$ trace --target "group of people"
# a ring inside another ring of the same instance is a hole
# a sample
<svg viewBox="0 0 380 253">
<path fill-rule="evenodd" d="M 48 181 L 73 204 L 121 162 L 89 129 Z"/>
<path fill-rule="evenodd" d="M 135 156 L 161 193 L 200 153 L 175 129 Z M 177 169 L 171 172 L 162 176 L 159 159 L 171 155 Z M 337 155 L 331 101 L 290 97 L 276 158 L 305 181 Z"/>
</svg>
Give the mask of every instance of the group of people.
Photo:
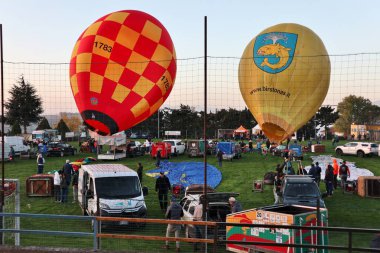
<svg viewBox="0 0 380 253">
<path fill-rule="evenodd" d="M 58 202 L 62 203 L 66 203 L 68 202 L 68 198 L 69 188 L 71 184 L 73 191 L 73 199 L 72 203 L 74 203 L 78 201 L 78 171 L 75 171 L 71 165 L 69 160 L 66 160 L 66 162 L 62 169 L 54 173 L 54 191 L 55 201 Z"/>
<path fill-rule="evenodd" d="M 327 167 L 325 173 L 325 179 L 327 194 L 328 196 L 332 196 L 335 189 L 337 189 L 338 183 L 338 174 L 341 180 L 341 188 L 344 190 L 345 189 L 347 180 L 350 176 L 350 172 L 349 168 L 346 163 L 346 161 L 343 161 L 341 165 L 339 166 L 336 159 L 335 160 L 334 158 L 332 166 L 330 163 Z"/>
<path fill-rule="evenodd" d="M 319 188 L 320 185 L 322 168 L 320 166 L 318 162 L 312 163 L 308 173 L 305 169 L 300 163 L 296 174 L 294 170 L 291 162 L 289 158 L 285 158 L 284 165 L 277 164 L 276 171 L 276 175 L 274 181 L 274 188 L 275 204 L 278 204 L 278 194 L 280 191 L 282 181 L 285 175 L 309 175 L 317 184 Z M 340 185 L 343 190 L 345 189 L 347 180 L 350 176 L 350 170 L 345 161 L 343 161 L 339 167 L 337 160 L 335 158 L 332 164 L 328 164 L 326 168 L 324 180 L 326 186 L 327 196 L 332 196 L 334 191 L 338 186 L 338 175 L 340 178 Z"/>
<path fill-rule="evenodd" d="M 165 213 L 165 218 L 171 220 L 180 220 L 184 215 L 182 206 L 179 204 L 177 196 L 173 194 L 170 200 L 168 206 L 168 195 L 172 188 L 170 182 L 169 178 L 163 173 L 165 172 L 160 172 L 160 176 L 156 180 L 155 189 L 158 194 L 158 198 L 160 206 L 161 211 Z M 182 227 L 181 224 L 168 224 L 166 231 L 166 237 L 170 237 L 173 232 L 176 238 L 178 238 Z M 199 202 L 194 209 L 193 217 L 193 221 L 203 221 L 203 203 Z M 229 204 L 231 209 L 231 213 L 239 212 L 243 210 L 241 204 L 233 197 L 229 197 Z M 196 238 L 203 238 L 203 231 L 202 226 L 194 225 Z M 176 240 L 176 252 L 180 252 L 180 242 Z M 194 251 L 197 251 L 199 249 L 200 243 L 194 243 Z M 169 241 L 165 241 L 164 249 L 169 249 Z"/>
</svg>

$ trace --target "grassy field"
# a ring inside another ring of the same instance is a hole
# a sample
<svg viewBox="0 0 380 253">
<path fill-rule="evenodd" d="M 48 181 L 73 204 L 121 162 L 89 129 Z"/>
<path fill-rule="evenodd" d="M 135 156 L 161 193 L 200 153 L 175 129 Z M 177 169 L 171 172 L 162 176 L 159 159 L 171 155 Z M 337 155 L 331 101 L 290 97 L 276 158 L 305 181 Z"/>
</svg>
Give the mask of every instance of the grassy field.
<svg viewBox="0 0 380 253">
<path fill-rule="evenodd" d="M 266 186 L 263 193 L 252 192 L 252 183 L 254 179 L 262 179 L 266 172 L 274 171 L 276 164 L 282 162 L 281 157 L 267 156 L 262 156 L 256 153 L 242 155 L 241 159 L 231 161 L 223 161 L 223 165 L 220 169 L 222 173 L 222 183 L 217 187 L 217 191 L 232 191 L 241 193 L 238 199 L 242 204 L 244 209 L 259 207 L 273 204 L 274 200 L 271 186 Z M 329 213 L 329 226 L 372 228 L 380 229 L 380 199 L 363 198 L 356 195 L 344 194 L 340 191 L 336 191 L 333 197 L 325 200 Z M 51 197 L 26 197 L 25 183 L 27 178 L 37 172 L 36 160 L 23 160 L 17 159 L 13 162 L 5 163 L 5 178 L 18 178 L 21 183 L 21 212 L 26 213 L 58 214 L 81 215 L 81 210 L 78 204 L 72 204 L 71 188 L 69 194 L 69 204 L 56 203 Z M 33 235 L 22 235 L 21 240 L 22 245 L 34 245 L 76 247 L 92 248 L 92 238 L 61 238 L 49 236 Z M 91 231 L 90 225 L 86 222 L 54 220 L 42 220 L 22 219 L 21 226 L 25 229 L 41 229 L 75 231 Z M 102 240 L 102 249 L 119 250 L 132 249 L 138 252 L 147 251 L 160 251 L 158 248 L 163 242 L 150 243 L 139 241 L 124 241 L 112 239 L 114 240 Z M 155 179 L 144 175 L 143 184 L 149 188 L 149 194 L 146 198 L 149 218 L 164 218 L 160 210 L 154 188 Z M 353 156 L 346 156 L 346 160 L 356 163 L 358 167 L 369 169 L 376 175 L 380 176 L 380 157 L 372 157 L 360 158 Z M 73 157 L 47 157 L 44 172 L 61 169 L 66 159 L 74 160 L 92 155 L 90 154 L 79 154 Z M 118 162 L 137 170 L 137 163 L 142 162 L 145 171 L 155 168 L 153 159 L 148 155 L 141 157 L 127 158 Z M 144 229 L 133 229 L 127 228 L 123 233 L 164 235 L 165 226 L 148 226 Z M 330 234 L 330 239 L 333 244 L 345 244 L 347 240 L 346 236 L 335 234 Z M 371 237 L 365 236 L 355 236 L 355 245 L 368 246 Z M 327 154 L 333 154 L 332 142 L 325 142 Z M 189 160 L 188 156 L 171 157 L 172 162 Z M 315 154 L 306 153 L 303 165 L 311 164 L 310 156 Z M 209 156 L 207 161 L 218 168 L 215 156 Z M 183 244 L 185 251 L 190 249 L 189 245 Z M 324 184 L 321 184 L 321 192 L 325 191 Z M 203 161 L 203 157 L 191 160 Z"/>
</svg>

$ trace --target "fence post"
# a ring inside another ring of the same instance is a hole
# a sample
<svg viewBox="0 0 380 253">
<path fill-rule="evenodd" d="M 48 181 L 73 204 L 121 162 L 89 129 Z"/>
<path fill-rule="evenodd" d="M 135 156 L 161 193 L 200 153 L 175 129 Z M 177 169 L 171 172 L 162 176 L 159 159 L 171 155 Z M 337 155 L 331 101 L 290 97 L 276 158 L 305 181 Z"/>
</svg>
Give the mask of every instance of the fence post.
<svg viewBox="0 0 380 253">
<path fill-rule="evenodd" d="M 218 223 L 216 223 L 214 227 L 214 239 L 213 252 L 215 253 L 217 252 L 218 238 Z"/>
<path fill-rule="evenodd" d="M 348 252 L 351 253 L 352 253 L 352 231 L 349 231 L 348 238 Z"/>
<path fill-rule="evenodd" d="M 93 230 L 94 235 L 93 239 L 94 251 L 100 250 L 99 249 L 99 242 L 97 237 L 98 229 L 98 222 L 96 218 L 96 216 L 92 216 Z"/>
</svg>

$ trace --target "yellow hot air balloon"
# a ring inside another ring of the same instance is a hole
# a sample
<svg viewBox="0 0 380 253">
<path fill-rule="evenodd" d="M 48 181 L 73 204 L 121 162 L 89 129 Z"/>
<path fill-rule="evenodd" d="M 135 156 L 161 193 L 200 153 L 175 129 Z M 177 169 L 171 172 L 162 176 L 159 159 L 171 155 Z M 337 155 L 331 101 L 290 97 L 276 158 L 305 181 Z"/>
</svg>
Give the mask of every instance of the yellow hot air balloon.
<svg viewBox="0 0 380 253">
<path fill-rule="evenodd" d="M 284 23 L 267 28 L 254 38 L 246 47 L 239 64 L 239 82 L 241 92 L 246 104 L 266 135 L 271 141 L 280 142 L 290 136 L 307 122 L 316 112 L 321 105 L 328 91 L 330 79 L 330 60 L 324 45 L 320 38 L 311 30 L 306 27 L 296 24 Z"/>
</svg>

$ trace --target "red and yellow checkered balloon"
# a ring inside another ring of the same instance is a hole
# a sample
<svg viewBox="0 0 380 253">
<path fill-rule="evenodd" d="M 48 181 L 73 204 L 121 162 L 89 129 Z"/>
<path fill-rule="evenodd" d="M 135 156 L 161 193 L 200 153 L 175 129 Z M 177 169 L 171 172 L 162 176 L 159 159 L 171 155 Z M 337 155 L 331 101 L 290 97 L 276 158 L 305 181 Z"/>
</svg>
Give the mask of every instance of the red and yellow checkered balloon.
<svg viewBox="0 0 380 253">
<path fill-rule="evenodd" d="M 71 57 L 70 68 L 70 79 L 72 91 L 79 111 L 86 125 L 92 130 L 102 135 L 109 135 L 130 128 L 143 121 L 156 112 L 170 94 L 174 84 L 176 73 L 176 58 L 174 46 L 169 34 L 165 28 L 157 19 L 146 13 L 134 10 L 125 10 L 109 14 L 97 20 L 84 31 L 75 44 Z"/>
</svg>

